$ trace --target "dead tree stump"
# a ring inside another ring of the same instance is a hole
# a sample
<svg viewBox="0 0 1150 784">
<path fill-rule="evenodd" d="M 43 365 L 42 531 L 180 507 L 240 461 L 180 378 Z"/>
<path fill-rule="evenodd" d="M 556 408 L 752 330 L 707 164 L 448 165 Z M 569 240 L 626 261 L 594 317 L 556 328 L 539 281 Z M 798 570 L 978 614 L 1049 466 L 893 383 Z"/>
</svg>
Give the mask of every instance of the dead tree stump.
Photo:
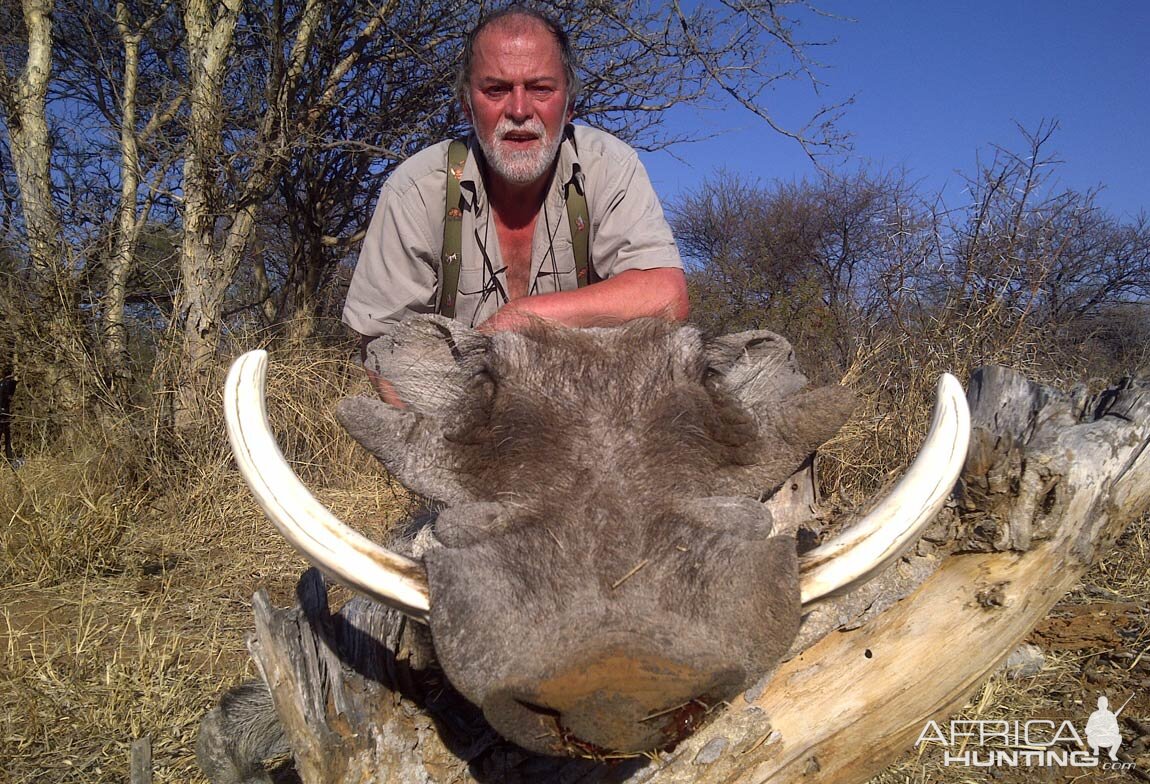
<svg viewBox="0 0 1150 784">
<path fill-rule="evenodd" d="M 912 744 L 925 722 L 952 714 L 1124 529 L 1150 505 L 1150 385 L 1127 381 L 1095 397 L 1057 392 L 1000 367 L 977 371 L 968 390 L 973 426 L 971 448 L 959 488 L 918 549 L 894 565 L 869 594 L 830 603 L 807 617 L 813 630 L 766 684 L 736 699 L 699 732 L 659 758 L 597 761 L 534 757 L 503 741 L 430 670 L 415 671 L 394 653 L 403 647 L 404 626 L 390 611 L 360 599 L 331 616 L 321 578 L 314 574 L 301 581 L 299 604 L 286 610 L 273 610 L 262 593 L 256 596 L 256 633 L 250 648 L 271 690 L 303 782 L 675 782 L 798 782 L 817 770 L 819 782 L 859 782 L 871 777 Z"/>
</svg>

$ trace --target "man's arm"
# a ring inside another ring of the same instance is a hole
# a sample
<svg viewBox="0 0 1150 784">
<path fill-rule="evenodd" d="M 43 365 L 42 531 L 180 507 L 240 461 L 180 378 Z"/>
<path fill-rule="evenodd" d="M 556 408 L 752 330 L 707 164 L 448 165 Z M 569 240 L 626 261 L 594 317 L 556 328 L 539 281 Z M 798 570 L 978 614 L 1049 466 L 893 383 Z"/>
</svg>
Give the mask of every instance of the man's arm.
<svg viewBox="0 0 1150 784">
<path fill-rule="evenodd" d="M 660 203 L 637 153 L 623 142 L 603 132 L 582 126 L 572 126 L 572 132 L 579 141 L 579 164 L 592 221 L 590 254 L 600 281 L 577 289 L 513 299 L 479 327 L 483 332 L 511 328 L 531 318 L 548 320 L 575 327 L 612 325 L 640 317 L 660 317 L 675 321 L 686 320 L 689 311 L 686 281 L 680 256 Z"/>
<path fill-rule="evenodd" d="M 689 310 L 685 276 L 679 268 L 657 268 L 648 270 L 630 270 L 608 279 L 577 290 L 544 294 L 516 299 L 508 303 L 477 328 L 488 333 L 504 330 L 513 330 L 540 318 L 575 327 L 613 324 L 645 316 L 661 317 L 676 321 L 686 320 Z M 374 337 L 361 335 L 360 354 L 369 379 L 383 401 L 399 408 L 406 407 L 389 381 L 366 367 L 367 347 Z"/>
<path fill-rule="evenodd" d="M 543 319 L 574 327 L 610 325 L 645 316 L 661 317 L 676 321 L 686 320 L 689 310 L 685 275 L 680 268 L 668 268 L 632 269 L 580 289 L 536 295 L 512 300 L 479 326 L 480 331 L 491 332 L 516 328 L 532 320 Z"/>
</svg>

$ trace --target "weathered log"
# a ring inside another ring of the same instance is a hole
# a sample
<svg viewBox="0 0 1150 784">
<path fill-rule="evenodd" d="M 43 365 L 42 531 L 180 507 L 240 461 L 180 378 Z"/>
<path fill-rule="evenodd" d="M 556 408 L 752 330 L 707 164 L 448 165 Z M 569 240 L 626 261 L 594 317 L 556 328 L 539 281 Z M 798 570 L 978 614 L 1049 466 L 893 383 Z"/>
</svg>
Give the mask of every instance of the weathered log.
<svg viewBox="0 0 1150 784">
<path fill-rule="evenodd" d="M 951 714 L 1083 574 L 1090 565 L 1150 503 L 1150 386 L 1129 381 L 1092 399 L 1039 386 L 1010 371 L 991 367 L 975 374 L 968 393 L 974 429 L 967 466 L 951 507 L 940 515 L 929 538 L 866 591 L 829 602 L 808 617 L 801 648 L 760 687 L 715 710 L 716 718 L 676 748 L 653 760 L 588 761 L 534 757 L 501 740 L 421 662 L 410 662 L 403 652 L 404 629 L 392 612 L 358 599 L 331 617 L 321 583 L 313 576 L 301 582 L 300 603 L 288 610 L 273 610 L 261 594 L 256 599 L 257 632 L 251 646 L 289 736 L 302 781 L 452 782 L 456 781 L 659 782 L 793 782 L 817 772 L 819 782 L 858 782 L 878 772 L 914 741 L 926 721 Z"/>
</svg>

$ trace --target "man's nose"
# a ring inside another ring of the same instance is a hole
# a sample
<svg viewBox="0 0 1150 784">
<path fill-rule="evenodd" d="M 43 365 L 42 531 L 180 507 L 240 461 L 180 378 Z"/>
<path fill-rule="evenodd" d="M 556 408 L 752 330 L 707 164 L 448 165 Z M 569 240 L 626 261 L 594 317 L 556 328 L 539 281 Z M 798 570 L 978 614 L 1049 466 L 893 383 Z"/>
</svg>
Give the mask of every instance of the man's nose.
<svg viewBox="0 0 1150 784">
<path fill-rule="evenodd" d="M 517 123 L 521 123 L 527 120 L 532 116 L 533 108 L 528 91 L 522 86 L 517 86 L 511 89 L 505 108 L 506 117 Z"/>
</svg>

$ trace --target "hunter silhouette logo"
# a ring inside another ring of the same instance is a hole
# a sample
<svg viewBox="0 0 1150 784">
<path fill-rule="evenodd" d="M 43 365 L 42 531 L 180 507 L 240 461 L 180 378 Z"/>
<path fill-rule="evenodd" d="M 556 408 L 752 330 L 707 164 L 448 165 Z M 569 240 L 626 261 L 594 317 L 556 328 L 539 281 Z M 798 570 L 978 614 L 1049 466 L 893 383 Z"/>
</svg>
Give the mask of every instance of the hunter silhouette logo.
<svg viewBox="0 0 1150 784">
<path fill-rule="evenodd" d="M 1088 743 L 1095 756 L 1099 756 L 1099 748 L 1108 749 L 1110 761 L 1118 761 L 1117 752 L 1122 742 L 1117 719 L 1134 695 L 1131 695 L 1118 711 L 1112 713 L 1108 709 L 1108 700 L 1106 696 L 1099 696 L 1097 703 L 1098 709 L 1092 713 L 1087 722 L 1085 730 Z"/>
</svg>

